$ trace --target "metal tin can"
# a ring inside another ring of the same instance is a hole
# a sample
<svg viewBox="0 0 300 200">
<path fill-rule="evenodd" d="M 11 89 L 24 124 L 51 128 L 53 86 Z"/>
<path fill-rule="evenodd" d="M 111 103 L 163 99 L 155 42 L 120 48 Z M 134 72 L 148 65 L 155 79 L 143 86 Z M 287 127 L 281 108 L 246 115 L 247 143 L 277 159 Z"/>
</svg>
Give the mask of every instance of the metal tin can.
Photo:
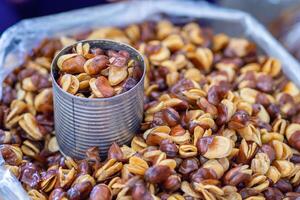
<svg viewBox="0 0 300 200">
<path fill-rule="evenodd" d="M 76 96 L 68 93 L 61 89 L 57 82 L 58 74 L 57 60 L 62 55 L 70 51 L 77 43 L 70 46 L 66 47 L 57 54 L 52 63 L 51 70 L 51 74 L 53 87 L 54 105 L 55 131 L 60 151 L 65 155 L 80 159 L 84 158 L 86 150 L 91 147 L 99 147 L 101 158 L 105 157 L 110 146 L 114 141 L 120 145 L 128 144 L 139 129 L 143 116 L 143 103 L 144 89 L 145 65 L 143 57 L 137 50 L 125 44 L 109 40 L 88 40 L 81 42 L 90 44 L 91 48 L 98 47 L 104 50 L 125 50 L 129 52 L 131 57 L 138 61 L 143 71 L 143 75 L 137 84 L 128 91 L 109 98 L 85 98 Z"/>
</svg>

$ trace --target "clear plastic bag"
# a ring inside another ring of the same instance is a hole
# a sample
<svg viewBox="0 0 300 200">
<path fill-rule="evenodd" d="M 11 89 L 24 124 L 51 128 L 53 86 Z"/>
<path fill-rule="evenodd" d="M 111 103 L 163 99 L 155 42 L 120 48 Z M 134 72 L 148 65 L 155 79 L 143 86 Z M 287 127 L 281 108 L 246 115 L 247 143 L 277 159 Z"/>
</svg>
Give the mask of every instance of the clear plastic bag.
<svg viewBox="0 0 300 200">
<path fill-rule="evenodd" d="M 21 183 L 11 174 L 9 170 L 5 169 L 4 164 L 4 160 L 0 153 L 0 200 L 29 200 L 29 197 L 28 197 L 26 192 L 25 191 L 22 187 Z"/>
<path fill-rule="evenodd" d="M 300 77 L 297 73 L 300 69 L 300 65 L 270 34 L 262 25 L 249 15 L 241 11 L 221 8 L 209 5 L 203 2 L 197 2 L 173 0 L 166 0 L 164 1 L 131 1 L 88 8 L 70 12 L 55 15 L 22 21 L 8 29 L 2 36 L 0 40 L 0 81 L 2 81 L 9 72 L 16 67 L 21 64 L 24 57 L 42 38 L 74 33 L 88 29 L 103 26 L 120 26 L 143 21 L 147 19 L 156 20 L 160 19 L 163 14 L 174 17 L 177 20 L 195 20 L 199 19 L 203 20 L 217 32 L 224 32 L 232 36 L 244 36 L 256 43 L 259 48 L 267 54 L 277 58 L 282 61 L 284 73 L 300 87 Z M 0 189 L 1 199 L 24 199 L 28 198 L 19 183 L 1 167 L 0 172 L 0 177 L 3 177 L 0 183 Z M 23 195 L 17 197 L 12 197 L 18 192 Z M 6 187 L 1 187 L 3 182 Z M 10 188 L 10 192 L 6 191 Z"/>
<path fill-rule="evenodd" d="M 299 62 L 300 58 L 300 49 L 299 51 L 300 43 L 300 5 L 294 7 L 292 7 L 288 9 L 281 13 L 280 17 L 279 17 L 270 24 L 270 28 L 275 37 L 277 37 L 283 44 L 298 60 Z"/>
<path fill-rule="evenodd" d="M 231 8 L 242 10 L 248 13 L 250 13 L 261 22 L 267 25 L 280 15 L 282 11 L 295 6 L 299 4 L 299 0 L 250 0 L 246 1 L 228 0 L 223 0 L 219 1 L 220 5 Z"/>
</svg>

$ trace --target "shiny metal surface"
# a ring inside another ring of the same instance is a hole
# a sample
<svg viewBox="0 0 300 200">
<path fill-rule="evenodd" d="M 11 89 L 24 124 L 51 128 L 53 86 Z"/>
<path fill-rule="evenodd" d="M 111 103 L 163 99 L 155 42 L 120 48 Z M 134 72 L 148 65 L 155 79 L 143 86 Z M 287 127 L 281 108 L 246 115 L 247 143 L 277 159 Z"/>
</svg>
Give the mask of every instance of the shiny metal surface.
<svg viewBox="0 0 300 200">
<path fill-rule="evenodd" d="M 85 157 L 85 152 L 89 147 L 98 146 L 100 150 L 101 158 L 105 157 L 108 149 L 113 142 L 117 142 L 119 145 L 131 143 L 130 142 L 134 134 L 138 132 L 143 115 L 143 103 L 145 67 L 144 61 L 141 55 L 133 48 L 127 45 L 108 40 L 93 40 L 84 42 L 89 42 L 91 47 L 99 47 L 103 49 L 126 50 L 130 53 L 133 58 L 140 62 L 140 65 L 143 69 L 143 75 L 141 79 L 134 88 L 122 94 L 109 98 L 102 98 L 94 99 L 84 98 L 72 95 L 62 90 L 56 81 L 58 76 L 57 59 L 62 55 L 69 51 L 74 45 L 64 48 L 54 59 L 51 68 L 51 72 L 53 88 L 54 102 L 55 131 L 60 150 L 65 155 L 79 159 Z"/>
</svg>

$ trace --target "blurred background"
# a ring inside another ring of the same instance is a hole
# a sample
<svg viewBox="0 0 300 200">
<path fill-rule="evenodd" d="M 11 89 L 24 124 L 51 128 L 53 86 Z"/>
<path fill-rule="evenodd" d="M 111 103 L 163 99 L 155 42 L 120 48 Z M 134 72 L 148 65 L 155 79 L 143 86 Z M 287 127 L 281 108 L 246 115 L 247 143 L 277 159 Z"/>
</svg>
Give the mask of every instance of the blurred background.
<svg viewBox="0 0 300 200">
<path fill-rule="evenodd" d="M 3 32 L 7 28 L 22 19 L 37 17 L 52 14 L 58 13 L 75 9 L 78 9 L 90 6 L 98 5 L 102 4 L 118 2 L 123 0 L 55 0 L 0 0 L 0 14 L 1 12 L 0 31 Z M 248 12 L 257 17 L 263 23 L 267 24 L 281 15 L 283 11 L 298 5 L 300 6 L 300 0 L 206 0 L 208 2 L 222 6 L 240 9 Z M 191 0 L 194 1 L 201 1 L 199 0 Z"/>
<path fill-rule="evenodd" d="M 298 50 L 300 45 L 300 0 L 205 0 L 216 5 L 243 10 L 253 15 L 254 16 L 267 27 L 276 38 L 283 43 L 294 56 L 300 60 L 300 50 Z M 0 34 L 12 25 L 23 19 L 36 17 L 53 14 L 86 7 L 110 3 L 114 3 L 123 0 L 43 0 L 0 0 L 0 11 L 1 15 L 0 26 Z M 191 0 L 194 1 L 201 1 L 199 0 Z"/>
<path fill-rule="evenodd" d="M 0 31 L 3 32 L 7 28 L 22 19 L 37 17 L 46 15 L 53 14 L 80 8 L 97 5 L 101 4 L 115 2 L 112 0 L 56 0 L 0 0 L 0 11 L 1 15 L 0 26 Z"/>
</svg>

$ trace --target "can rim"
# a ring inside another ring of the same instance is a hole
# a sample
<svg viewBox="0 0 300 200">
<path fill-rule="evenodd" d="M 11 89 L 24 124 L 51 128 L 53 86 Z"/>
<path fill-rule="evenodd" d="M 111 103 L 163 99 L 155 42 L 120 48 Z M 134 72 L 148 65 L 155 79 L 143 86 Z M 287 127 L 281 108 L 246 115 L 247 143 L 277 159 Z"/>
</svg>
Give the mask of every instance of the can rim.
<svg viewBox="0 0 300 200">
<path fill-rule="evenodd" d="M 73 98 L 77 99 L 81 101 L 86 101 L 90 102 L 91 101 L 97 102 L 101 102 L 110 101 L 111 100 L 120 98 L 125 95 L 139 87 L 139 85 L 143 83 L 144 81 L 145 76 L 146 72 L 146 66 L 145 62 L 144 57 L 140 52 L 133 47 L 129 45 L 122 42 L 112 40 L 108 39 L 98 39 L 96 40 L 82 40 L 75 43 L 71 45 L 69 45 L 60 50 L 56 55 L 52 61 L 51 66 L 51 76 L 53 87 L 59 88 L 60 91 L 71 98 Z M 58 85 L 57 81 L 54 76 L 54 67 L 56 64 L 57 60 L 60 55 L 61 54 L 69 48 L 71 48 L 75 46 L 79 43 L 86 43 L 84 42 L 90 43 L 95 42 L 95 43 L 99 42 L 103 42 L 101 41 L 114 44 L 118 46 L 122 46 L 126 48 L 130 49 L 134 52 L 139 56 L 142 58 L 141 62 L 143 70 L 142 76 L 141 76 L 140 80 L 136 83 L 134 87 L 133 87 L 129 90 L 111 97 L 99 98 L 91 98 L 76 96 L 65 91 Z"/>
</svg>

